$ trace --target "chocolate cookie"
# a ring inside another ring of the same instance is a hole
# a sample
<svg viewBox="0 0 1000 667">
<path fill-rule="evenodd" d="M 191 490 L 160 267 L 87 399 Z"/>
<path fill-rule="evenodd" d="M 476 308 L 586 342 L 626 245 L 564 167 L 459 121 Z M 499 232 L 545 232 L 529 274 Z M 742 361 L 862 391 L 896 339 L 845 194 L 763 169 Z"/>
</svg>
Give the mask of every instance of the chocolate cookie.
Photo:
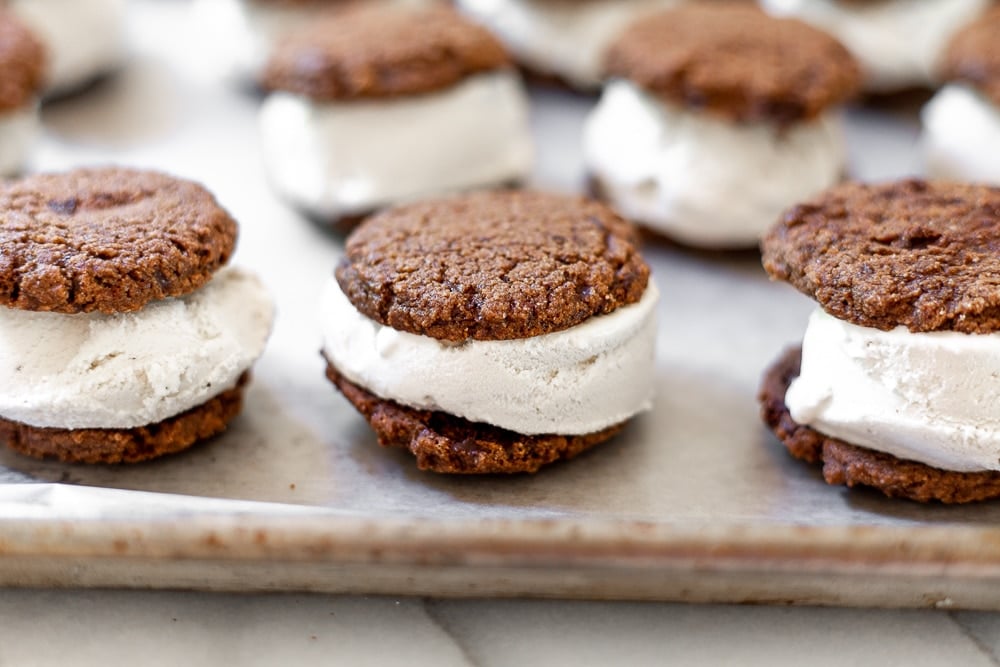
<svg viewBox="0 0 1000 667">
<path fill-rule="evenodd" d="M 157 173 L 115 168 L 99 168 L 36 176 L 0 184 L 0 305 L 26 310 L 72 313 L 91 312 L 118 313 L 138 310 L 152 300 L 185 295 L 205 284 L 233 253 L 237 235 L 237 224 L 202 186 Z"/>
<path fill-rule="evenodd" d="M 69 463 L 104 464 L 135 463 L 178 452 L 223 432 L 231 420 L 241 412 L 245 387 L 249 381 L 249 373 L 243 373 L 236 386 L 185 412 L 155 424 L 131 429 L 64 429 L 35 427 L 0 418 L 0 440 L 19 453 L 42 459 L 55 459 Z"/>
<path fill-rule="evenodd" d="M 337 281 L 353 305 L 368 318 L 398 330 L 449 341 L 480 340 L 508 340 L 536 336 L 572 327 L 587 319 L 638 301 L 646 289 L 650 271 L 633 244 L 632 227 L 602 204 L 579 198 L 525 191 L 521 192 L 489 192 L 398 207 L 379 214 L 362 224 L 347 241 L 345 254 L 336 271 Z"/>
<path fill-rule="evenodd" d="M 382 446 L 406 449 L 414 455 L 421 470 L 452 474 L 534 473 L 544 466 L 557 461 L 570 459 L 590 448 L 608 440 L 621 431 L 625 424 L 619 424 L 596 433 L 580 436 L 540 435 L 528 436 L 485 424 L 475 423 L 446 413 L 412 409 L 377 397 L 343 377 L 332 364 L 328 363 L 326 372 L 329 379 L 364 417 L 374 430 Z"/>
<path fill-rule="evenodd" d="M 829 314 L 857 325 L 887 330 L 903 325 L 913 332 L 952 330 L 967 333 L 990 333 L 1000 330 L 1000 203 L 1000 188 L 914 180 L 878 185 L 848 183 L 831 189 L 810 202 L 793 208 L 762 240 L 763 264 L 772 278 L 786 281 L 816 300 Z"/>
<path fill-rule="evenodd" d="M 942 74 L 947 80 L 964 81 L 976 87 L 996 105 L 1000 105 L 1000 7 L 995 7 L 979 19 L 956 34 L 950 43 L 943 58 Z"/>
<path fill-rule="evenodd" d="M 413 8 L 396 6 L 352 7 L 333 12 L 306 30 L 290 35 L 278 44 L 262 76 L 262 86 L 268 90 L 282 90 L 320 101 L 381 98 L 427 93 L 445 89 L 472 75 L 509 66 L 511 61 L 501 44 L 486 30 L 466 20 L 448 7 Z"/>
<path fill-rule="evenodd" d="M 920 502 L 967 503 L 1000 497 L 1000 472 L 990 471 L 967 473 L 941 470 L 918 462 L 903 460 L 891 455 L 852 445 L 837 439 L 828 437 L 807 426 L 800 425 L 793 420 L 785 403 L 785 396 L 792 381 L 799 375 L 801 348 L 794 348 L 786 351 L 765 374 L 759 393 L 762 418 L 793 456 L 811 463 L 823 463 L 824 478 L 831 485 L 866 486 L 876 488 L 891 497 L 906 498 Z"/>
<path fill-rule="evenodd" d="M 619 36 L 606 55 L 606 74 L 628 79 L 659 96 L 691 108 L 704 109 L 732 120 L 788 123 L 816 117 L 826 109 L 856 94 L 862 77 L 858 65 L 844 47 L 832 37 L 797 20 L 772 18 L 748 3 L 719 0 L 715 2 L 690 3 L 636 21 Z"/>
<path fill-rule="evenodd" d="M 46 61 L 45 52 L 40 42 L 20 20 L 7 10 L 0 9 L 0 111 L 16 110 L 32 104 L 44 86 Z"/>
</svg>

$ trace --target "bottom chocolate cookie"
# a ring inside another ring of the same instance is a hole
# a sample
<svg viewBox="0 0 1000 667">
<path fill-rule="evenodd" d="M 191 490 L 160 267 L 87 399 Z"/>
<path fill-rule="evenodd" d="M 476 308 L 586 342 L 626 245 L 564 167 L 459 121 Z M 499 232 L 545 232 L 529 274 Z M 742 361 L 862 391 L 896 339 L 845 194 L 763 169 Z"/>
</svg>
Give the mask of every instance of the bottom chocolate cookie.
<svg viewBox="0 0 1000 667">
<path fill-rule="evenodd" d="M 571 459 L 584 451 L 609 439 L 623 429 L 623 423 L 596 433 L 578 436 L 542 435 L 528 436 L 485 424 L 472 422 L 446 413 L 413 409 L 377 397 L 343 377 L 329 362 L 326 373 L 329 379 L 370 424 L 382 446 L 407 449 L 414 455 L 421 470 L 454 474 L 533 473 L 545 465 L 561 460 Z"/>
<path fill-rule="evenodd" d="M 331 232 L 335 235 L 341 237 L 345 237 L 361 224 L 365 219 L 379 210 L 374 208 L 361 213 L 345 215 L 334 217 L 324 216 L 318 213 L 299 207 L 299 213 L 313 224 L 326 231 Z"/>
<path fill-rule="evenodd" d="M 543 69 L 532 67 L 522 63 L 518 67 L 525 81 L 534 86 L 592 99 L 596 99 L 600 91 L 600 85 L 596 84 L 591 88 L 583 87 L 574 84 L 565 77 Z"/>
<path fill-rule="evenodd" d="M 115 79 L 124 68 L 118 67 L 113 67 L 104 71 L 98 72 L 87 78 L 68 86 L 49 91 L 44 94 L 43 101 L 47 104 L 70 102 L 94 93 L 99 93 L 102 89 L 111 88 Z"/>
<path fill-rule="evenodd" d="M 224 431 L 230 421 L 241 412 L 245 386 L 249 381 L 249 373 L 243 373 L 236 386 L 185 412 L 155 424 L 129 429 L 63 429 L 36 427 L 0 418 L 0 440 L 19 453 L 40 459 L 57 459 L 63 462 L 97 464 L 135 463 L 178 452 Z"/>
<path fill-rule="evenodd" d="M 889 497 L 905 498 L 920 502 L 938 501 L 949 504 L 974 502 L 1000 497 L 1000 471 L 960 472 L 941 470 L 918 462 L 900 459 L 891 455 L 856 446 L 824 435 L 793 420 L 785 403 L 785 395 L 791 383 L 800 373 L 801 348 L 790 348 L 765 372 L 759 394 L 762 418 L 794 457 L 813 463 L 822 462 L 824 478 L 830 485 L 865 486 L 876 488 Z"/>
</svg>

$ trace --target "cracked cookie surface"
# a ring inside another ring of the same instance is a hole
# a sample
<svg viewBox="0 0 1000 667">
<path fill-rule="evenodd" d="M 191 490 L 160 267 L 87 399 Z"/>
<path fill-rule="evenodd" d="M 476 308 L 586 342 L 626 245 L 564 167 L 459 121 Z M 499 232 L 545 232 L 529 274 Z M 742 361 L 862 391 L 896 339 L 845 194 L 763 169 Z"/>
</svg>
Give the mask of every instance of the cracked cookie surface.
<svg viewBox="0 0 1000 667">
<path fill-rule="evenodd" d="M 633 244 L 634 228 L 604 205 L 582 198 L 528 191 L 491 191 L 398 207 L 370 218 L 347 239 L 345 255 L 335 273 L 339 284 L 353 305 L 368 318 L 394 329 L 447 341 L 521 339 L 567 329 L 590 318 L 639 301 L 649 281 L 649 269 Z"/>
<path fill-rule="evenodd" d="M 261 83 L 266 90 L 288 92 L 321 101 L 385 98 L 430 93 L 450 87 L 473 75 L 512 66 L 512 61 L 500 43 L 486 30 L 447 7 L 419 8 L 373 4 L 375 6 L 350 6 L 319 18 L 312 26 L 288 36 L 278 44 L 264 71 Z"/>
<path fill-rule="evenodd" d="M 232 254 L 237 239 L 237 224 L 203 186 L 159 173 L 118 168 L 99 168 L 33 176 L 0 184 L 0 305 L 14 308 L 70 314 L 85 312 L 119 313 L 138 310 L 151 301 L 188 294 L 207 283 Z"/>
<path fill-rule="evenodd" d="M 848 183 L 831 189 L 809 202 L 792 208 L 762 239 L 763 265 L 772 278 L 789 282 L 801 292 L 815 299 L 827 313 L 857 325 L 885 330 L 905 325 L 911 332 L 952 331 L 974 334 L 1000 332 L 1000 188 L 952 183 L 913 180 L 876 185 Z"/>
<path fill-rule="evenodd" d="M 831 36 L 798 20 L 773 18 L 749 3 L 719 0 L 690 3 L 640 19 L 623 31 L 608 51 L 605 62 L 606 75 L 628 79 L 654 94 L 692 108 L 703 109 L 735 121 L 766 121 L 788 123 L 815 118 L 824 110 L 853 96 L 861 85 L 861 71 L 851 54 Z"/>
</svg>

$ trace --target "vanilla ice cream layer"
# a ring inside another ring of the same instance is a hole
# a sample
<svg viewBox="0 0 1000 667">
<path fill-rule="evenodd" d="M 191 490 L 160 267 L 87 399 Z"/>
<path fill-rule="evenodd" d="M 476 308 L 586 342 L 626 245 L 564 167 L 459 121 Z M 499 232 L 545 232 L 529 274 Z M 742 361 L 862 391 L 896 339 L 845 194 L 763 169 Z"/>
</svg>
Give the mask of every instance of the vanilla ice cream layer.
<svg viewBox="0 0 1000 667">
<path fill-rule="evenodd" d="M 584 151 L 588 171 L 599 180 L 604 195 L 623 215 L 690 245 L 714 247 L 755 246 L 760 235 L 790 206 L 840 181 L 844 169 L 845 155 L 839 122 L 833 113 L 783 128 L 771 123 L 736 123 L 661 101 L 626 80 L 611 81 L 585 126 Z"/>
<path fill-rule="evenodd" d="M 527 98 L 517 73 L 503 71 L 472 77 L 441 92 L 388 99 L 321 103 L 286 93 L 274 93 L 263 104 L 260 119 L 261 144 L 270 179 L 277 191 L 298 206 L 318 216 L 327 218 L 364 213 L 381 206 L 423 196 L 504 183 L 525 178 L 531 169 L 533 153 L 529 127 Z"/>
<path fill-rule="evenodd" d="M 152 302 L 138 312 L 114 315 L 42 313 L 0 308 L 0 408 L 1 417 L 34 426 L 68 429 L 95 428 L 128 429 L 159 422 L 199 405 L 231 388 L 262 352 L 273 320 L 273 305 L 267 292 L 254 274 L 235 268 L 221 270 L 207 285 L 185 297 Z"/>
<path fill-rule="evenodd" d="M 11 176 L 20 172 L 26 163 L 31 147 L 39 132 L 40 125 L 37 107 L 33 105 L 28 108 L 0 113 L 0 176 Z"/>
<path fill-rule="evenodd" d="M 194 21 L 205 34 L 211 56 L 226 73 L 252 80 L 262 70 L 279 40 L 291 32 L 311 25 L 321 14 L 344 4 L 341 0 L 330 0 L 299 4 L 250 0 L 194 0 L 192 7 Z M 433 4 L 436 0 L 380 0 L 384 3 L 415 6 Z"/>
<path fill-rule="evenodd" d="M 811 317 L 804 337 L 801 372 L 787 392 L 786 403 L 793 419 L 824 434 L 853 444 L 946 470 L 965 472 L 1000 469 L 1000 334 L 974 335 L 955 332 L 912 333 L 903 327 L 885 331 L 854 325 L 817 310 Z"/>
<path fill-rule="evenodd" d="M 597 88 L 602 80 L 602 62 L 605 51 L 627 25 L 645 14 L 677 5 L 679 0 L 497 0 L 456 0 L 459 8 L 488 28 L 502 40 L 519 61 L 541 73 L 553 74 L 580 88 Z"/>
<path fill-rule="evenodd" d="M 526 435 L 541 434 L 580 435 L 596 432 L 622 422 L 651 407 L 653 393 L 657 290 L 651 281 L 640 301 L 565 330 L 526 339 L 453 343 L 395 330 L 377 323 L 358 312 L 343 293 L 335 280 L 330 281 L 321 306 L 324 354 L 345 377 L 378 396 L 415 408 L 441 411 L 480 423 L 486 423 Z"/>
<path fill-rule="evenodd" d="M 950 84 L 939 91 L 922 110 L 923 132 L 923 148 L 928 174 L 936 178 L 974 182 L 981 182 L 1000 185 L 1000 108 L 975 90 L 967 86 L 959 84 Z"/>
<path fill-rule="evenodd" d="M 764 9 L 775 15 L 799 18 L 833 35 L 845 45 L 859 61 L 866 73 L 866 87 L 874 91 L 889 91 L 908 87 L 932 85 L 938 62 L 950 38 L 961 28 L 975 19 L 989 7 L 991 0 L 883 0 L 867 2 L 853 2 L 842 0 L 759 0 Z"/>
<path fill-rule="evenodd" d="M 17 15 L 23 19 L 45 44 L 48 60 L 47 93 L 62 93 L 71 91 L 120 66 L 125 58 L 124 23 L 125 0 L 10 0 L 9 4 Z"/>
</svg>

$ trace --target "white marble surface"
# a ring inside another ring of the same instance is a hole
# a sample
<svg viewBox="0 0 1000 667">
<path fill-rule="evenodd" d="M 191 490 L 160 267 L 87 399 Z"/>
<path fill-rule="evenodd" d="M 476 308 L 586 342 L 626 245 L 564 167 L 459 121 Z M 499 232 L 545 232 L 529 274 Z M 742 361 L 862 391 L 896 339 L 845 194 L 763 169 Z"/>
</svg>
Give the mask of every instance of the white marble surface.
<svg viewBox="0 0 1000 667">
<path fill-rule="evenodd" d="M 929 666 L 946 664 L 973 667 L 1000 666 L 1000 614 L 771 607 L 743 607 L 541 601 L 460 601 L 312 596 L 241 596 L 167 592 L 73 591 L 4 591 L 0 591 L 0 666 L 75 666 L 142 665 L 235 666 L 336 664 L 362 666 L 420 665 L 497 667 L 535 665 L 583 667 L 617 665 L 694 665 Z"/>
</svg>

